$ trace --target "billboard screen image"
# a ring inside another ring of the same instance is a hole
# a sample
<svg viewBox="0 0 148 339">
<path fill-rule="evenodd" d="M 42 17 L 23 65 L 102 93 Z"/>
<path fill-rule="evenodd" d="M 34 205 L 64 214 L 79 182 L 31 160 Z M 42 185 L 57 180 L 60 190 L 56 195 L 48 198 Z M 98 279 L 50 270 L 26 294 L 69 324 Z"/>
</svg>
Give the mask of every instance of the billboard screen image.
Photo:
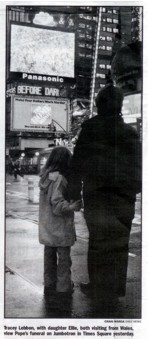
<svg viewBox="0 0 148 339">
<path fill-rule="evenodd" d="M 14 95 L 12 99 L 11 114 L 11 130 L 16 131 L 30 131 L 35 132 L 33 131 L 47 132 L 50 124 L 53 122 L 56 129 L 56 131 L 60 131 L 60 132 L 64 130 L 68 133 L 68 101 L 65 99 L 59 99 L 48 98 L 43 98 L 25 97 L 25 98 L 18 96 Z"/>
<path fill-rule="evenodd" d="M 10 60 L 10 72 L 22 72 L 34 74 L 50 75 L 66 77 L 70 78 L 74 78 L 75 48 L 75 34 L 72 32 L 59 31 L 55 30 L 29 26 L 25 25 L 11 24 L 11 37 Z"/>
<path fill-rule="evenodd" d="M 39 124 L 42 125 L 46 125 L 51 124 L 52 120 L 52 116 L 51 112 L 52 112 L 51 106 L 50 106 L 47 104 L 41 106 L 37 104 L 36 103 L 34 108 L 32 104 L 31 117 L 31 124 L 35 125 Z"/>
</svg>

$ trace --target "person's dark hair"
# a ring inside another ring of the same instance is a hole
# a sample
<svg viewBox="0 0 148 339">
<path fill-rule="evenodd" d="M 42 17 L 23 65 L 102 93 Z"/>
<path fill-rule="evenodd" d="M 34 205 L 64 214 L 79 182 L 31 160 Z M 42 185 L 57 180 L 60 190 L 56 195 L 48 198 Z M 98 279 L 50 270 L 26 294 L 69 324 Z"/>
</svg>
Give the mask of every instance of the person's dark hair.
<svg viewBox="0 0 148 339">
<path fill-rule="evenodd" d="M 113 86 L 113 84 L 108 84 L 100 90 L 99 91 L 96 97 L 95 102 L 96 100 L 97 111 L 99 115 L 106 116 L 120 116 L 121 114 L 122 105 L 124 96 L 121 88 Z"/>
<path fill-rule="evenodd" d="M 68 148 L 67 148 L 63 146 L 58 146 L 53 149 L 48 158 L 44 167 L 43 172 L 46 172 L 48 169 L 50 173 L 51 172 L 59 171 L 62 175 L 66 176 L 70 166 L 71 157 L 72 157 L 71 153 Z"/>
</svg>

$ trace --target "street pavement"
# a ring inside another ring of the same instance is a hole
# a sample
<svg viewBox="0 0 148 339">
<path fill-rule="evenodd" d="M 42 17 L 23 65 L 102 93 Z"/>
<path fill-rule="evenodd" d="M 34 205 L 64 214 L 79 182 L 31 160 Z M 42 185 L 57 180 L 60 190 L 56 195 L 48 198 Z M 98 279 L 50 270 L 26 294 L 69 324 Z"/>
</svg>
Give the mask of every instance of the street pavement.
<svg viewBox="0 0 148 339">
<path fill-rule="evenodd" d="M 45 300 L 43 293 L 43 245 L 39 244 L 38 237 L 38 229 L 39 189 L 38 185 L 39 177 L 35 175 L 25 175 L 23 179 L 19 177 L 15 182 L 14 177 L 6 174 L 6 245 L 5 262 L 6 266 L 5 283 L 5 318 L 84 318 L 106 318 L 129 319 L 137 319 L 141 318 L 141 215 L 140 211 L 141 201 L 140 197 L 137 197 L 135 216 L 132 227 L 130 242 L 129 258 L 127 280 L 127 290 L 125 298 L 120 298 L 118 306 L 105 314 L 95 309 L 93 300 L 82 293 L 79 286 L 81 281 L 88 282 L 87 262 L 88 233 L 82 211 L 75 213 L 75 221 L 77 240 L 71 250 L 72 266 L 72 279 L 74 283 L 74 292 L 71 299 L 64 300 L 54 297 L 49 300 Z M 33 180 L 34 190 L 28 190 L 28 183 Z"/>
</svg>

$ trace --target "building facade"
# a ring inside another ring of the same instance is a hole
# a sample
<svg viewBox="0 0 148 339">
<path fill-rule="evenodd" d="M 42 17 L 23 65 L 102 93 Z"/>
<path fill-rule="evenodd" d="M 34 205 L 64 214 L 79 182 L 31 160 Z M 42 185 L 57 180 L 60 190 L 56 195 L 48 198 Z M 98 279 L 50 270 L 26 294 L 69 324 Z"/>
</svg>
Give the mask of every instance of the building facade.
<svg viewBox="0 0 148 339">
<path fill-rule="evenodd" d="M 94 99 L 100 88 L 104 87 L 107 83 L 111 81 L 111 67 L 112 61 L 115 55 L 119 49 L 130 44 L 138 41 L 142 41 L 142 7 L 120 6 L 115 6 L 111 7 L 107 6 L 108 7 L 100 7 L 98 13 L 98 27 L 96 35 L 96 45 L 94 57 L 93 69 L 92 73 L 91 92 L 91 104 L 90 108 L 92 113 L 94 105 Z"/>
</svg>

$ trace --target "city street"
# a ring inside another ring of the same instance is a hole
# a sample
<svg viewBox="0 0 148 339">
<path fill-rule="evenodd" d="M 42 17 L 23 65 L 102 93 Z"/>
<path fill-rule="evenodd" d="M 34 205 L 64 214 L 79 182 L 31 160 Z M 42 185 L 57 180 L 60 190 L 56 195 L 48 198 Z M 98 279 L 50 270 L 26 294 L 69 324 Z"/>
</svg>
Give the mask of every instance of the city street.
<svg viewBox="0 0 148 339">
<path fill-rule="evenodd" d="M 39 190 L 38 183 L 39 177 L 35 175 L 25 175 L 23 179 L 19 177 L 15 182 L 14 177 L 6 174 L 6 232 L 5 261 L 6 265 L 5 284 L 5 317 L 8 318 L 108 318 L 131 319 L 137 319 L 141 318 L 141 229 L 140 206 L 140 197 L 137 198 L 135 217 L 133 222 L 130 240 L 129 261 L 127 283 L 127 292 L 125 298 L 120 298 L 118 306 L 116 310 L 112 309 L 111 313 L 105 315 L 95 310 L 92 300 L 81 292 L 79 284 L 83 281 L 88 282 L 87 263 L 87 257 L 88 235 L 87 229 L 83 215 L 83 211 L 75 213 L 75 221 L 77 240 L 71 251 L 72 263 L 72 279 L 74 283 L 74 292 L 71 300 L 64 301 L 60 300 L 55 297 L 48 302 L 44 299 L 43 292 L 43 247 L 38 240 L 38 228 Z M 28 191 L 28 179 L 33 179 L 34 188 L 30 202 L 30 197 Z"/>
</svg>

